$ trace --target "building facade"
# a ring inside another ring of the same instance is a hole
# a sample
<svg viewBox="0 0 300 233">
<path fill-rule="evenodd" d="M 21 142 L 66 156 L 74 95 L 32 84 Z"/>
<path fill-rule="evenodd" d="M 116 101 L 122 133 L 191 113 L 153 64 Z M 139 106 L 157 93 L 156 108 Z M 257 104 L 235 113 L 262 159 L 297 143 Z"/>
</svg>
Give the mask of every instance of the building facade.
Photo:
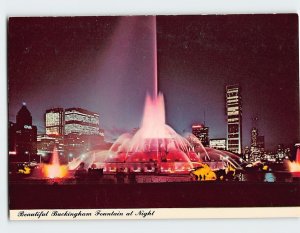
<svg viewBox="0 0 300 233">
<path fill-rule="evenodd" d="M 46 134 L 41 134 L 37 136 L 37 154 L 42 157 L 44 157 L 48 155 L 49 154 L 53 153 L 54 148 L 56 148 L 58 153 L 61 154 L 64 152 L 64 137 L 62 136 L 50 136 Z"/>
<path fill-rule="evenodd" d="M 51 136 L 60 136 L 64 135 L 64 109 L 62 108 L 51 108 L 53 109 L 46 110 L 45 117 L 45 121 L 46 135 Z"/>
<path fill-rule="evenodd" d="M 251 162 L 260 160 L 264 159 L 263 156 L 265 146 L 264 145 L 264 136 L 260 135 L 258 129 L 255 127 L 254 126 L 251 130 L 251 141 L 250 154 L 250 158 L 249 158 Z"/>
<path fill-rule="evenodd" d="M 100 118 L 98 113 L 93 112 L 80 108 L 69 108 L 65 110 L 65 126 L 64 131 L 65 129 L 64 144 L 65 144 L 64 151 L 66 156 L 75 157 L 81 156 L 83 154 L 92 150 L 95 150 L 103 147 L 104 141 L 104 132 L 100 128 Z"/>
<path fill-rule="evenodd" d="M 208 145 L 212 148 L 220 150 L 226 150 L 226 138 L 221 138 L 219 139 L 211 139 L 209 140 L 210 144 L 209 142 L 210 145 Z"/>
<path fill-rule="evenodd" d="M 40 135 L 38 138 L 38 153 L 44 156 L 53 150 L 54 146 L 56 147 L 60 155 L 63 155 L 65 160 L 79 156 L 91 150 L 103 147 L 104 141 L 104 131 L 100 127 L 100 119 L 99 114 L 85 109 L 75 107 L 66 109 L 60 108 L 53 108 L 46 111 L 45 116 L 46 135 Z"/>
<path fill-rule="evenodd" d="M 242 105 L 241 90 L 239 86 L 237 85 L 229 85 L 227 86 L 226 87 L 226 104 L 227 126 L 227 150 L 231 151 L 232 152 L 241 154 L 242 152 Z"/>
<path fill-rule="evenodd" d="M 257 146 L 260 151 L 263 152 L 265 151 L 265 139 L 263 135 L 258 135 L 257 140 Z"/>
<path fill-rule="evenodd" d="M 193 124 L 192 127 L 192 134 L 196 136 L 201 142 L 203 146 L 208 147 L 209 145 L 209 127 L 205 127 L 205 125 L 201 124 Z"/>
<path fill-rule="evenodd" d="M 78 108 L 70 108 L 65 110 L 65 135 L 73 134 L 86 135 L 99 135 L 100 133 L 100 125 L 99 114 L 84 109 Z"/>
<path fill-rule="evenodd" d="M 22 162 L 30 162 L 37 159 L 37 127 L 32 124 L 32 116 L 24 102 L 23 105 L 17 114 L 16 119 L 16 123 L 10 122 L 9 125 L 9 152 L 11 161 Z"/>
<path fill-rule="evenodd" d="M 254 127 L 253 127 L 251 131 L 251 152 L 255 152 L 253 151 L 257 150 L 258 136 L 258 129 Z"/>
</svg>

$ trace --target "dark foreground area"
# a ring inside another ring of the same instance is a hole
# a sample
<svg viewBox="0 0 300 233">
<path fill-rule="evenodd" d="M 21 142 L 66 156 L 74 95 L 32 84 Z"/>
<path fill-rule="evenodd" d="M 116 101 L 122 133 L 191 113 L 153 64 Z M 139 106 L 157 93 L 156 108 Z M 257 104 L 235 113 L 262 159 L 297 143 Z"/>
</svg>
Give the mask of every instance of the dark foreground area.
<svg viewBox="0 0 300 233">
<path fill-rule="evenodd" d="M 9 209 L 78 209 L 82 208 L 86 209 L 103 208 L 175 208 L 208 207 L 269 207 L 292 206 L 300 206 L 300 183 L 298 180 L 293 182 L 276 182 L 272 183 L 258 182 L 217 182 L 163 183 L 125 184 L 53 184 L 16 183 L 9 185 Z"/>
</svg>

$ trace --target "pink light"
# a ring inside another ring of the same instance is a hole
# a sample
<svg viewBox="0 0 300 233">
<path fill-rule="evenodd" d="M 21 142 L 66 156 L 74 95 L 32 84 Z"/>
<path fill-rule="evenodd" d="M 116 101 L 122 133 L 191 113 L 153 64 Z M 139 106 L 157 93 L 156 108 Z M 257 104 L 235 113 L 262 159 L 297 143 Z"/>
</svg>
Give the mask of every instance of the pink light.
<svg viewBox="0 0 300 233">
<path fill-rule="evenodd" d="M 156 20 L 156 16 L 153 16 L 153 23 L 154 33 L 153 31 L 154 37 L 154 47 L 153 45 L 154 49 L 154 89 L 153 98 L 157 98 L 156 97 L 158 93 L 158 86 L 157 79 L 158 81 L 157 72 L 157 28 L 156 30 L 157 25 Z"/>
<path fill-rule="evenodd" d="M 194 125 L 192 126 L 193 130 L 195 128 L 203 128 L 203 125 L 199 124 L 201 125 Z"/>
<path fill-rule="evenodd" d="M 288 161 L 290 162 L 288 162 L 289 170 L 290 172 L 295 173 L 300 172 L 300 147 L 298 147 L 296 156 L 296 160 L 293 162 Z"/>
<path fill-rule="evenodd" d="M 53 151 L 51 162 L 49 165 L 47 164 L 44 165 L 42 171 L 43 169 L 43 174 L 47 177 L 52 179 L 55 178 L 62 178 L 66 176 L 67 176 L 68 170 L 67 166 L 61 165 L 60 165 L 58 153 L 56 147 L 55 147 Z"/>
<path fill-rule="evenodd" d="M 152 169 L 145 168 L 143 171 L 147 170 L 166 169 L 172 172 L 175 172 L 174 163 L 180 165 L 180 169 L 187 168 L 184 172 L 188 173 L 193 166 L 192 162 L 200 162 L 200 157 L 196 154 L 190 152 L 194 150 L 188 140 L 176 133 L 176 131 L 166 124 L 165 107 L 164 97 L 158 90 L 157 51 L 157 27 L 156 16 L 150 16 L 147 22 L 151 28 L 150 42 L 153 49 L 152 56 L 153 54 L 153 90 L 151 86 L 150 93 L 146 96 L 143 117 L 139 129 L 135 130 L 131 133 L 126 133 L 120 136 L 111 147 L 109 151 L 97 151 L 93 159 L 91 159 L 91 154 L 87 153 L 86 157 L 81 159 L 89 166 L 93 162 L 111 163 L 115 167 L 117 162 L 127 163 L 128 167 L 130 163 L 134 163 L 132 170 L 137 171 L 141 171 L 140 164 L 147 161 L 151 162 Z M 110 46 L 101 58 L 103 74 L 109 73 L 112 64 L 120 68 L 127 67 L 127 57 L 130 53 L 129 46 L 123 46 L 123 41 L 131 41 L 131 37 L 135 31 L 135 27 L 137 18 L 124 17 L 120 22 L 114 34 L 113 32 Z M 116 168 L 105 165 L 107 170 L 112 172 Z M 192 126 L 202 128 L 201 124 Z M 114 56 L 119 54 L 127 55 L 125 56 Z"/>
<path fill-rule="evenodd" d="M 298 147 L 297 151 L 296 158 L 295 162 L 299 164 L 300 164 L 300 147 Z"/>
</svg>

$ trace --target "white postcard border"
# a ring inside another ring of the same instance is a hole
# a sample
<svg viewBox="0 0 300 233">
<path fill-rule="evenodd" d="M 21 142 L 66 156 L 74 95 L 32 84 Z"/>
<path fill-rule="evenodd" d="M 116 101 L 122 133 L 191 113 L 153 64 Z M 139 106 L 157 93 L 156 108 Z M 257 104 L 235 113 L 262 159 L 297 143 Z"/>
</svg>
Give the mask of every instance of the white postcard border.
<svg viewBox="0 0 300 233">
<path fill-rule="evenodd" d="M 295 217 L 300 217 L 300 207 L 256 207 L 250 208 L 182 208 L 136 209 L 50 209 L 20 210 L 9 210 L 10 220 L 65 220 L 103 220 L 114 219 L 118 220 L 122 219 L 125 220 L 142 219 L 146 220 L 155 219 L 197 219 L 226 218 L 273 218 L 282 217 L 286 218 Z"/>
</svg>

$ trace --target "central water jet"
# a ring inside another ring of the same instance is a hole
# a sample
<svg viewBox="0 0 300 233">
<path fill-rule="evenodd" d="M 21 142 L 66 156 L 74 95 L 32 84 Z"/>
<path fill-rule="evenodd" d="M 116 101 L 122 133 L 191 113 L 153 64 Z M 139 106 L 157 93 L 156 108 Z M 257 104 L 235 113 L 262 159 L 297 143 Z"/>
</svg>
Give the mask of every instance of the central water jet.
<svg viewBox="0 0 300 233">
<path fill-rule="evenodd" d="M 297 149 L 295 161 L 291 162 L 291 161 L 288 162 L 289 170 L 289 171 L 293 173 L 298 173 L 296 174 L 300 175 L 300 143 L 298 143 L 295 145 L 297 148 Z"/>
<path fill-rule="evenodd" d="M 56 148 L 57 147 L 54 147 L 50 164 L 44 164 L 42 169 L 44 176 L 51 179 L 58 178 L 62 178 L 66 176 L 67 176 L 68 171 L 68 167 L 60 164 L 58 152 Z"/>
</svg>

